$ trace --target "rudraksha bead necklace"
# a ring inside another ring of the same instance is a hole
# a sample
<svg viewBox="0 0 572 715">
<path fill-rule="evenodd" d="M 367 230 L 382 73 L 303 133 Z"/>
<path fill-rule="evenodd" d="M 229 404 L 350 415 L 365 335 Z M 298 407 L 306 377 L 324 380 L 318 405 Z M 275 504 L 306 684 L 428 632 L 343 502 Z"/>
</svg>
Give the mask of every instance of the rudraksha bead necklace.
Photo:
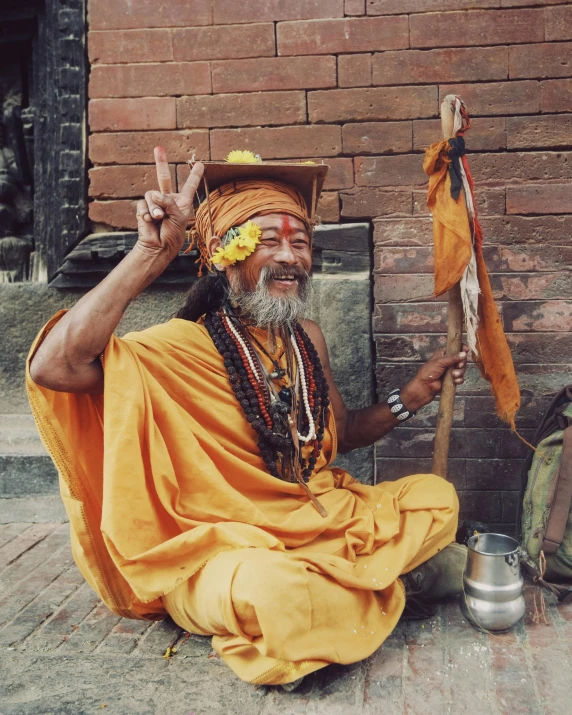
<svg viewBox="0 0 572 715">
<path fill-rule="evenodd" d="M 329 414 L 328 386 L 317 351 L 302 327 L 297 323 L 290 329 L 284 329 L 282 337 L 286 354 L 290 353 L 287 344 L 291 345 L 297 367 L 296 376 L 289 374 L 291 385 L 299 384 L 299 390 L 293 388 L 277 391 L 241 321 L 235 316 L 230 308 L 206 314 L 205 325 L 217 349 L 223 357 L 233 391 L 245 414 L 246 418 L 258 435 L 258 446 L 266 467 L 273 476 L 291 481 L 307 481 L 312 473 L 321 450 L 325 428 Z M 297 441 L 306 446 L 314 445 L 307 460 L 302 455 L 302 451 L 294 444 L 292 419 L 296 429 Z"/>
</svg>

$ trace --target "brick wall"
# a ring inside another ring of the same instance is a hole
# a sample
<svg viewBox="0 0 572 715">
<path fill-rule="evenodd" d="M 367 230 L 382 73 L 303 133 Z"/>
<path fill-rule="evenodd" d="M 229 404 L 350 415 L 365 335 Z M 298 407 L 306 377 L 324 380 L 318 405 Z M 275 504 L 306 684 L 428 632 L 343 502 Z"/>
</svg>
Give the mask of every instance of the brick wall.
<svg viewBox="0 0 572 715">
<path fill-rule="evenodd" d="M 529 437 L 549 394 L 571 379 L 572 286 L 570 276 L 572 257 L 572 4 L 555 0 L 209 0 L 138 0 L 89 0 L 90 108 L 90 216 L 93 222 L 119 229 L 134 227 L 132 201 L 153 184 L 152 146 L 163 143 L 179 180 L 185 176 L 188 157 L 222 159 L 233 148 L 254 149 L 266 159 L 325 159 L 332 167 L 319 212 L 325 222 L 373 221 L 375 296 L 374 324 L 379 395 L 404 382 L 420 362 L 442 343 L 446 319 L 444 303 L 432 300 L 431 226 L 425 205 L 425 179 L 421 168 L 423 147 L 439 138 L 439 98 L 453 91 L 464 97 L 475 124 L 467 136 L 492 281 L 517 366 L 524 398 L 518 428 Z M 464 512 L 511 530 L 524 447 L 496 418 L 487 386 L 472 368 L 458 399 L 452 442 L 451 477 L 459 489 Z M 430 469 L 435 405 L 378 445 L 378 480 Z"/>
</svg>

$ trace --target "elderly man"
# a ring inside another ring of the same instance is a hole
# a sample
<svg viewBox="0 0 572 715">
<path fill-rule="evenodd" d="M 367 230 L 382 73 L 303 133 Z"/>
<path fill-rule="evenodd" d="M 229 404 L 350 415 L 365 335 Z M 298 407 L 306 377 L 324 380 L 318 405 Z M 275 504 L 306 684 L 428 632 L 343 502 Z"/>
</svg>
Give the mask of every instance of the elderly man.
<svg viewBox="0 0 572 715">
<path fill-rule="evenodd" d="M 446 368 L 454 367 L 454 381 L 463 382 L 466 354 L 433 357 L 409 383 L 377 405 L 353 411 L 346 408 L 332 377 L 325 340 L 317 323 L 303 319 L 310 285 L 312 220 L 324 167 L 289 167 L 288 182 L 278 180 L 283 169 L 251 166 L 213 189 L 216 165 L 207 165 L 211 187 L 196 212 L 193 235 L 209 274 L 196 282 L 176 319 L 120 339 L 113 334 L 128 304 L 161 273 L 180 251 L 205 166 L 196 163 L 180 194 L 173 194 L 165 152 L 158 147 L 156 155 L 160 192 L 148 192 L 137 208 L 139 238 L 134 248 L 105 280 L 66 313 L 59 313 L 43 328 L 30 353 L 28 389 L 38 427 L 60 473 L 61 492 L 69 514 L 74 556 L 86 579 L 113 611 L 126 617 L 160 618 L 167 614 L 191 633 L 213 636 L 213 646 L 239 676 L 252 683 L 289 684 L 330 663 L 351 663 L 369 656 L 382 644 L 403 614 L 406 598 L 412 615 L 430 614 L 435 600 L 459 592 L 465 548 L 454 543 L 459 505 L 452 485 L 433 475 L 419 475 L 366 487 L 330 464 L 337 453 L 372 444 L 436 397 Z M 300 189 L 314 181 L 309 197 Z"/>
</svg>

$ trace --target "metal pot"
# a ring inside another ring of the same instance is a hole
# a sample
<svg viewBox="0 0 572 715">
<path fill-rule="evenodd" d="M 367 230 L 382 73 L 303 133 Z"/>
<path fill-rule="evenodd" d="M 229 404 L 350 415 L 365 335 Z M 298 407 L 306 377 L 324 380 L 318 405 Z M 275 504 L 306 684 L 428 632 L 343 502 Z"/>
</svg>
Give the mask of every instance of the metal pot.
<svg viewBox="0 0 572 715">
<path fill-rule="evenodd" d="M 513 627 L 522 617 L 525 611 L 525 603 L 523 593 L 523 580 L 520 570 L 520 554 L 518 542 L 512 538 L 501 534 L 488 533 L 472 536 L 468 541 L 468 556 L 463 578 L 464 591 L 460 597 L 461 610 L 466 619 L 477 627 L 489 631 L 506 631 Z"/>
</svg>

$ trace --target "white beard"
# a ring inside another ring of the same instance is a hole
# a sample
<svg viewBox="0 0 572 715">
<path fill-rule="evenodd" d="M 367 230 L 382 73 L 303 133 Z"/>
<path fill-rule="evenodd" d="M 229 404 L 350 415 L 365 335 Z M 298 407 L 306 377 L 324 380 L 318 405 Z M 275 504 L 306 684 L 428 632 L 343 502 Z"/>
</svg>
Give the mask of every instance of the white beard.
<svg viewBox="0 0 572 715">
<path fill-rule="evenodd" d="M 301 275 L 297 273 L 298 283 L 298 291 L 297 295 L 275 296 L 270 294 L 268 288 L 270 280 L 275 274 L 284 272 L 264 266 L 262 270 L 255 289 L 251 292 L 245 287 L 240 272 L 234 272 L 227 274 L 229 285 L 229 298 L 232 304 L 239 308 L 241 315 L 247 316 L 258 327 L 276 328 L 290 326 L 303 318 L 307 309 L 311 293 L 311 281 L 305 272 Z"/>
</svg>

